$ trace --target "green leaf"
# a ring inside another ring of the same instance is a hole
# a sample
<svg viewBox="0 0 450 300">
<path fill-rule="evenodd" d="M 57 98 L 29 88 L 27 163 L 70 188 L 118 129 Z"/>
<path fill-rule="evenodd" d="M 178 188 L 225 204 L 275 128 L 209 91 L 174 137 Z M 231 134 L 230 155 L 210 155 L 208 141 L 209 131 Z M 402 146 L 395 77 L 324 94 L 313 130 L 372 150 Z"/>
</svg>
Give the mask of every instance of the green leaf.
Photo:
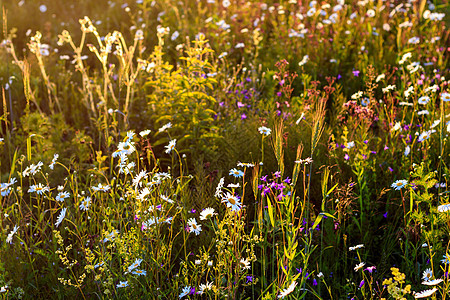
<svg viewBox="0 0 450 300">
<path fill-rule="evenodd" d="M 312 227 L 312 229 L 315 229 L 319 224 L 323 217 L 323 215 L 321 214 L 319 214 L 316 219 Z"/>
<path fill-rule="evenodd" d="M 268 211 L 271 224 L 272 224 L 272 227 L 274 227 L 274 223 L 273 208 L 269 198 L 267 198 L 268 207 Z"/>
<path fill-rule="evenodd" d="M 321 212 L 320 214 L 324 215 L 331 218 L 336 219 L 336 217 L 335 216 L 330 214 L 331 213 Z"/>
</svg>

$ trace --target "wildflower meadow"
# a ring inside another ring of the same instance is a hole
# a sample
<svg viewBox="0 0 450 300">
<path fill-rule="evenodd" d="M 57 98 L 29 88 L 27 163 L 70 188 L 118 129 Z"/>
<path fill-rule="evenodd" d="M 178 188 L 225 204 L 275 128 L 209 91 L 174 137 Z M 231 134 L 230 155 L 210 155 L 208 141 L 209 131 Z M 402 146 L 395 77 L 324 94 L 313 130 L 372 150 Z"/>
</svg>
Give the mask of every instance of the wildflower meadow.
<svg viewBox="0 0 450 300">
<path fill-rule="evenodd" d="M 450 299 L 450 147 L 448 139 L 450 131 L 450 3 L 446 0 L 266 0 L 103 0 L 2 0 L 0 63 L 0 299 L 427 299 Z"/>
</svg>

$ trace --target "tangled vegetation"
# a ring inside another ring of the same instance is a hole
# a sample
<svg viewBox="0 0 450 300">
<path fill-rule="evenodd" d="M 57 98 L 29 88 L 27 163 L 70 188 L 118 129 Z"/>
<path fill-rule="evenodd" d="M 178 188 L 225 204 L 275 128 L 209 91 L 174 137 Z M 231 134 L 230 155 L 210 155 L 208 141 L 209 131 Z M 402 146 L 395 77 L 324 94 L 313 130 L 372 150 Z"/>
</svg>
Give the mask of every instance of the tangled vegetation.
<svg viewBox="0 0 450 300">
<path fill-rule="evenodd" d="M 0 299 L 129 299 L 135 297 L 149 299 L 446 299 L 450 289 L 450 202 L 447 188 L 450 163 L 448 136 L 450 129 L 449 52 L 448 1 L 339 0 L 335 1 L 148 0 L 74 1 L 51 0 L 41 2 L 23 1 L 2 1 L 3 11 L 0 76 L 2 95 L 0 115 Z"/>
</svg>

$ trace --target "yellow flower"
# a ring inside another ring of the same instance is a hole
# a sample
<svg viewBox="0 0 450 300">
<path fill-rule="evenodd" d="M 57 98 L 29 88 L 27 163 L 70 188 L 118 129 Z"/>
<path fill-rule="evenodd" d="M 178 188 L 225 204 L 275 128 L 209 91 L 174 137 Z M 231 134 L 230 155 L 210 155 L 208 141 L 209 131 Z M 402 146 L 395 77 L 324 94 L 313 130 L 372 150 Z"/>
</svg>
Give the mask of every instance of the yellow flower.
<svg viewBox="0 0 450 300">
<path fill-rule="evenodd" d="M 406 278 L 405 274 L 401 273 L 397 273 L 399 274 L 394 274 L 395 276 L 394 275 L 394 280 L 398 281 L 400 283 L 404 283 L 404 279 Z"/>
</svg>

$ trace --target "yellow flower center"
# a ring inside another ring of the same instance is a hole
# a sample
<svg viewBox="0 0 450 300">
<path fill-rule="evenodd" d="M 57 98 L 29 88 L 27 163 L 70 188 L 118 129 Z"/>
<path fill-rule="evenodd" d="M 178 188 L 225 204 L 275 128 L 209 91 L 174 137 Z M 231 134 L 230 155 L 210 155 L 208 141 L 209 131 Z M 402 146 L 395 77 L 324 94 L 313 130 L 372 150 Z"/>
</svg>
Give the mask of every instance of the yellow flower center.
<svg viewBox="0 0 450 300">
<path fill-rule="evenodd" d="M 236 201 L 235 202 L 234 197 L 230 197 L 229 199 L 228 197 L 228 201 L 233 205 L 235 205 Z"/>
</svg>

